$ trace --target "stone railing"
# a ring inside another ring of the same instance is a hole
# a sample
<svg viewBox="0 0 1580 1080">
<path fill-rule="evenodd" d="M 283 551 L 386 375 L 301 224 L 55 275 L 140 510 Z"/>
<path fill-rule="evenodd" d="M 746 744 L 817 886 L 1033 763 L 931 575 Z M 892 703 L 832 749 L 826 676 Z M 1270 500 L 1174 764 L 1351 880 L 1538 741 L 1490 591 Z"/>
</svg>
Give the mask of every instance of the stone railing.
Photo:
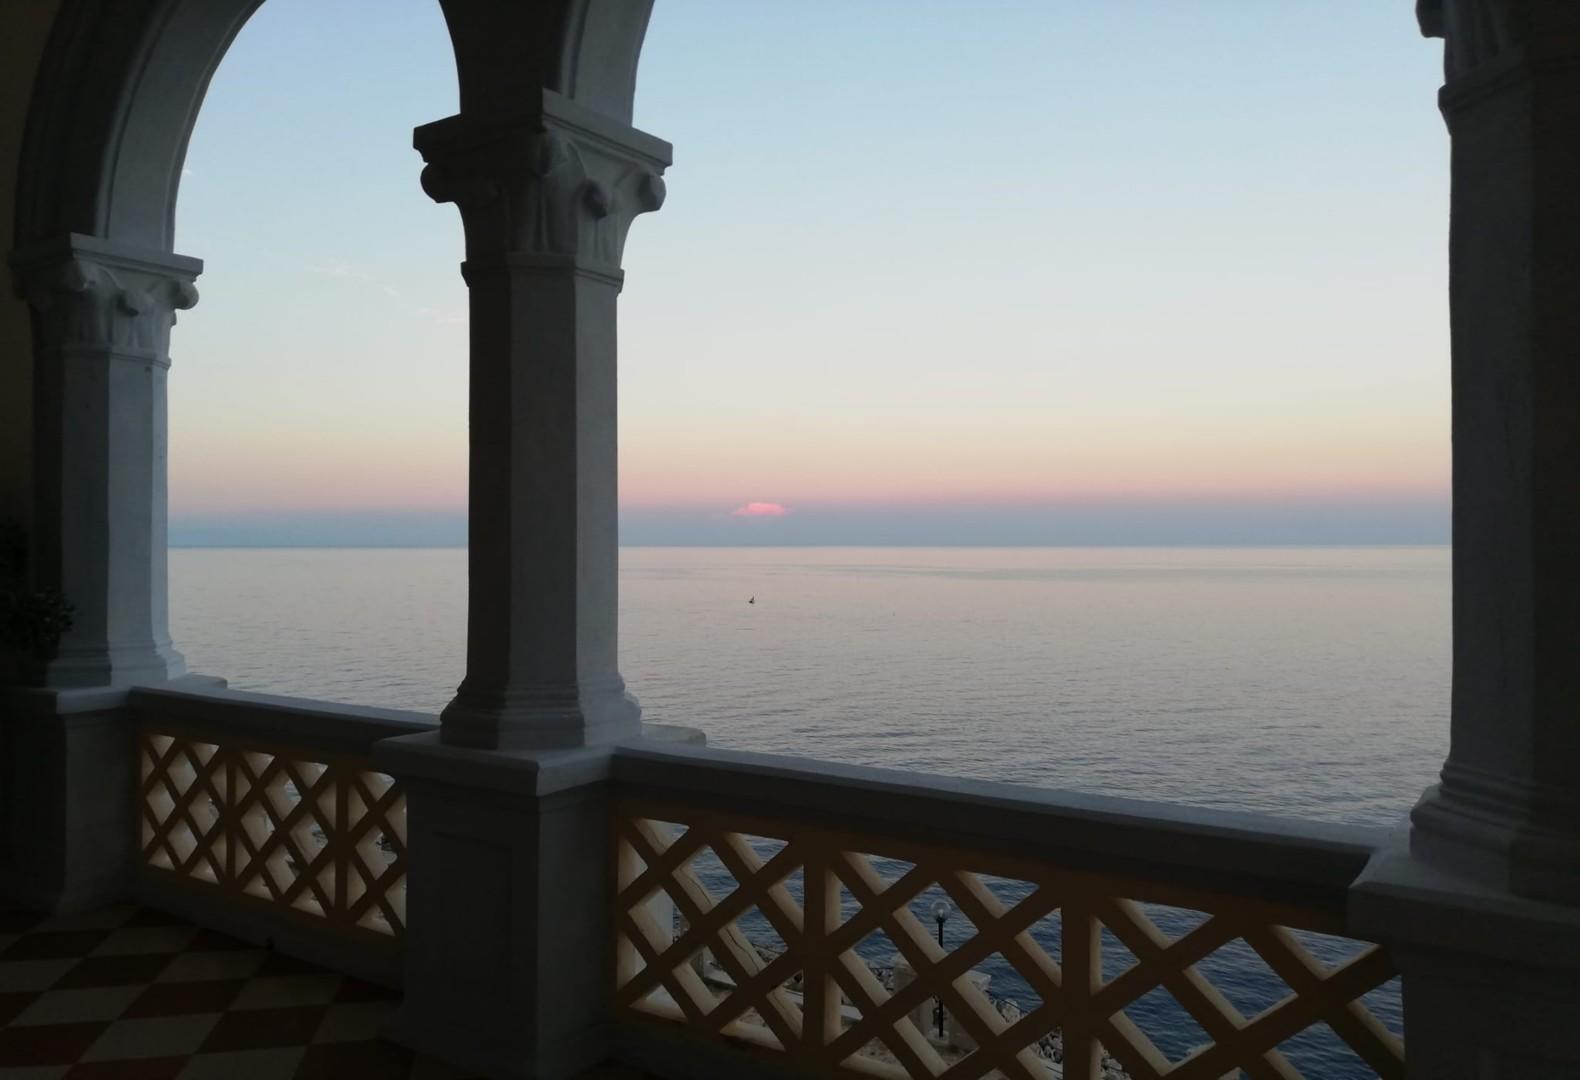
<svg viewBox="0 0 1580 1080">
<path fill-rule="evenodd" d="M 406 798 L 401 783 L 371 767 L 372 746 L 381 739 L 431 730 L 432 720 L 416 715 L 221 690 L 182 691 L 138 689 L 129 698 L 137 719 L 140 890 L 146 899 L 243 936 L 386 979 L 398 978 L 397 946 L 404 930 L 407 862 Z"/>
<path fill-rule="evenodd" d="M 699 749 L 619 752 L 614 763 L 616 1010 L 630 1060 L 662 1075 L 733 1075 L 747 1053 L 759 1075 L 924 1078 L 1170 1078 L 1403 1076 L 1395 971 L 1384 949 L 1346 934 L 1345 893 L 1383 837 L 1366 830 L 1287 823 L 1252 817 Z"/>
</svg>

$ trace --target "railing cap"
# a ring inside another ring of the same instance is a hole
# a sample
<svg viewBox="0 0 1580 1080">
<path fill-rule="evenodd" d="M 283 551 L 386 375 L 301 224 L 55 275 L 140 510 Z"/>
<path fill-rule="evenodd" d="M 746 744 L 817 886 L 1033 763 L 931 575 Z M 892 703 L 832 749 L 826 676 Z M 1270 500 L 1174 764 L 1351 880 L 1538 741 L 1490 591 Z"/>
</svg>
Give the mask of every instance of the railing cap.
<svg viewBox="0 0 1580 1080">
<path fill-rule="evenodd" d="M 358 706 L 234 690 L 215 686 L 196 688 L 137 687 L 130 691 L 127 704 L 141 717 L 178 724 L 187 729 L 213 729 L 260 740 L 332 752 L 367 755 L 375 743 L 383 739 L 429 731 L 437 727 L 437 718 L 423 713 Z"/>
<path fill-rule="evenodd" d="M 1288 820 L 1241 812 L 1149 802 L 974 779 L 944 777 L 727 750 L 646 745 L 617 750 L 612 776 L 627 793 L 727 810 L 736 814 L 804 821 L 888 839 L 988 851 L 1004 857 L 1051 862 L 1077 870 L 1125 875 L 1156 882 L 1342 911 L 1346 891 L 1387 836 L 1385 830 L 1317 822 Z"/>
</svg>

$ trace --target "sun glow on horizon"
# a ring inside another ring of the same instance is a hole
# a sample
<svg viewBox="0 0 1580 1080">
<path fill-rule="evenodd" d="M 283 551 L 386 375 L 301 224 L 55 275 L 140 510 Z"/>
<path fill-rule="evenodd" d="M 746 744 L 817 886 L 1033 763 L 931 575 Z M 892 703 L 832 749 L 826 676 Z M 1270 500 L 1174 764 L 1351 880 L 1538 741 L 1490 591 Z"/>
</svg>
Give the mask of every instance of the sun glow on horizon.
<svg viewBox="0 0 1580 1080">
<path fill-rule="evenodd" d="M 745 503 L 731 512 L 731 516 L 738 518 L 774 518 L 786 516 L 791 511 L 780 503 L 755 501 Z"/>
</svg>

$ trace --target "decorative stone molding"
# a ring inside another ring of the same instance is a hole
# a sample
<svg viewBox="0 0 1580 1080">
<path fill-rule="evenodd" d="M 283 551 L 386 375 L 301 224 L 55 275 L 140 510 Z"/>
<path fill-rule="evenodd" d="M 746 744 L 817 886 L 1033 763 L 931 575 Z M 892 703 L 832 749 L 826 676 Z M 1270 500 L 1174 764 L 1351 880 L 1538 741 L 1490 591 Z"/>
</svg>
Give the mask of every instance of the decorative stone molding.
<svg viewBox="0 0 1580 1080">
<path fill-rule="evenodd" d="M 199 296 L 193 281 L 203 266 L 199 260 L 127 250 L 98 238 L 73 235 L 64 240 L 15 254 L 12 259 L 16 290 L 38 313 L 45 351 L 67 347 L 94 347 L 167 365 L 169 336 L 178 311 L 192 308 Z"/>
<path fill-rule="evenodd" d="M 166 530 L 167 492 L 166 389 L 170 332 L 178 311 L 194 305 L 201 260 L 140 248 L 94 236 L 67 233 L 13 254 L 14 287 L 33 309 L 36 410 L 33 437 L 33 584 L 60 590 L 76 608 L 74 623 L 40 676 L 48 687 L 95 687 L 161 682 L 183 675 L 186 666 L 168 634 Z"/>
<path fill-rule="evenodd" d="M 1516 8 L 1521 6 L 1518 0 L 1418 0 L 1417 15 L 1424 36 L 1445 38 L 1445 72 L 1448 80 L 1462 75 L 1505 52 L 1519 43 L 1523 20 L 1516 19 Z"/>
<path fill-rule="evenodd" d="M 507 254 L 570 257 L 614 270 L 619 267 L 628 230 L 637 215 L 661 208 L 666 193 L 662 173 L 669 162 L 668 144 L 585 109 L 550 91 L 544 91 L 544 108 L 533 120 L 509 124 L 478 122 L 462 115 L 417 128 L 415 144 L 428 163 L 422 174 L 423 189 L 438 202 L 455 202 L 463 217 L 469 262 Z"/>
<path fill-rule="evenodd" d="M 1441 783 L 1429 789 L 1411 813 L 1412 831 L 1411 851 L 1432 865 L 1490 883 L 1519 895 L 1573 904 L 1580 895 L 1580 797 L 1572 788 L 1478 768 L 1451 759 L 1443 766 Z"/>
<path fill-rule="evenodd" d="M 1569 0 L 1417 0 L 1417 16 L 1423 35 L 1445 39 L 1445 74 L 1450 82 L 1483 66 L 1539 42 L 1555 44 L 1580 33 L 1580 10 Z M 1576 43 L 1570 40 L 1568 47 L 1572 52 Z"/>
</svg>

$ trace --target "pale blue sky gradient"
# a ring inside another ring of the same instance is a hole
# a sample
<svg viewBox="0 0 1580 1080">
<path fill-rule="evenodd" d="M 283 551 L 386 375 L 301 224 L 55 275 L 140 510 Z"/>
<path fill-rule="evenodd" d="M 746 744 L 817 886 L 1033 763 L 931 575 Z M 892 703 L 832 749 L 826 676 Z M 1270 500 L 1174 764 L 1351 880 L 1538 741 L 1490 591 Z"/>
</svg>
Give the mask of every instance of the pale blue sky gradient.
<svg viewBox="0 0 1580 1080">
<path fill-rule="evenodd" d="M 622 318 L 622 493 L 628 542 L 1122 543 L 1431 542 L 1447 540 L 1448 392 L 1446 293 L 1447 139 L 1435 108 L 1440 47 L 1416 36 L 1409 2 L 1240 0 L 657 0 L 638 89 L 637 125 L 676 144 L 666 208 L 637 222 L 627 249 Z M 410 128 L 454 111 L 454 78 L 441 18 L 432 0 L 267 0 L 218 72 L 192 144 L 178 222 L 178 250 L 207 259 L 200 306 L 183 316 L 171 349 L 172 537 L 179 542 L 454 542 L 464 508 L 466 335 L 459 218 L 422 195 Z M 791 514 L 750 521 L 729 513 L 747 501 L 782 502 Z"/>
</svg>

